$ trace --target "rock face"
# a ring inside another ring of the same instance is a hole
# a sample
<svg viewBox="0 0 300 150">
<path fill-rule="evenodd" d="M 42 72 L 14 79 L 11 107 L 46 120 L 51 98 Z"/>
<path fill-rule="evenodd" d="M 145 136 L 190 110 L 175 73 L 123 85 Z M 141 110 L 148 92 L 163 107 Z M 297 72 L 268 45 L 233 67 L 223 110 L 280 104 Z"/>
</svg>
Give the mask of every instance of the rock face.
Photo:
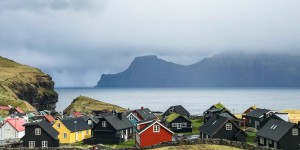
<svg viewBox="0 0 300 150">
<path fill-rule="evenodd" d="M 107 109 L 111 111 L 112 110 L 114 110 L 118 112 L 122 112 L 126 111 L 126 109 L 119 106 L 107 103 L 100 101 L 88 97 L 82 96 L 80 96 L 78 97 L 72 101 L 72 102 L 63 112 L 68 115 L 76 111 L 77 112 L 85 113 L 89 113 L 94 110 L 102 110 Z"/>
<path fill-rule="evenodd" d="M 0 71 L 1 69 L 0 76 L 0 105 L 6 105 L 8 104 L 14 106 L 18 106 L 26 111 L 39 110 L 55 110 L 58 99 L 58 94 L 54 90 L 54 83 L 49 75 L 46 74 L 35 68 L 20 64 L 2 57 L 0 57 Z"/>
<path fill-rule="evenodd" d="M 136 57 L 129 67 L 129 68 L 122 72 L 117 74 L 105 74 L 101 76 L 101 78 L 96 87 L 175 87 L 300 87 L 300 56 L 280 53 L 256 53 L 234 52 L 226 52 L 214 56 L 210 58 L 206 58 L 192 65 L 184 66 L 165 61 L 160 59 L 155 56 Z"/>
</svg>

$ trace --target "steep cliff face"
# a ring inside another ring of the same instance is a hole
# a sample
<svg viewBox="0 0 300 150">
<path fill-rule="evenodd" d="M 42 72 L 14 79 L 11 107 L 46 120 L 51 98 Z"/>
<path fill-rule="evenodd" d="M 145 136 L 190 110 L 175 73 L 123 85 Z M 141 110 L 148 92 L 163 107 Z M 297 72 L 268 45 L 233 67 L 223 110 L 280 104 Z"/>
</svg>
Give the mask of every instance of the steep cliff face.
<svg viewBox="0 0 300 150">
<path fill-rule="evenodd" d="M 51 110 L 55 110 L 56 106 L 56 102 L 58 101 L 58 94 L 54 90 L 54 83 L 50 76 L 42 72 L 38 69 L 20 64 L 2 57 L 0 55 L 0 105 L 7 105 L 18 106 L 25 110 L 25 111 L 42 110 L 46 109 Z"/>
</svg>

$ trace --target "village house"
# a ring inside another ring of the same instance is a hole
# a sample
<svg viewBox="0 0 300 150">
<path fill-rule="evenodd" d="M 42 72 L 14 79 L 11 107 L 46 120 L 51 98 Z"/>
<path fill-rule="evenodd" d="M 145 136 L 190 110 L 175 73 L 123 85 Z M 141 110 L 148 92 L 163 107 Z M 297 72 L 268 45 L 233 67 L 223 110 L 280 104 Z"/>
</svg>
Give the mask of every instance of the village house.
<svg viewBox="0 0 300 150">
<path fill-rule="evenodd" d="M 175 113 L 173 113 L 165 117 L 164 121 L 163 121 L 165 126 L 174 132 L 178 133 L 185 132 L 192 132 L 192 123 L 186 116 L 182 116 L 182 115 Z"/>
<path fill-rule="evenodd" d="M 72 113 L 69 117 L 77 118 L 78 117 L 85 116 L 80 112 L 76 111 Z"/>
<path fill-rule="evenodd" d="M 233 141 L 246 142 L 246 138 L 247 136 L 245 132 L 241 129 L 239 127 L 236 123 L 229 118 L 222 116 L 218 115 L 214 115 L 202 126 L 200 128 L 200 138 L 214 138 L 231 140 Z"/>
<path fill-rule="evenodd" d="M 48 123 L 53 124 L 55 120 L 51 115 L 47 114 L 46 115 L 42 115 L 34 116 L 33 119 L 34 121 L 43 120 L 47 121 Z"/>
<path fill-rule="evenodd" d="M 129 120 L 132 124 L 136 125 L 137 122 L 140 121 L 138 117 L 134 115 L 131 111 L 128 111 L 123 114 L 129 119 Z"/>
<path fill-rule="evenodd" d="M 68 117 L 70 118 L 65 118 L 61 120 L 56 120 L 54 124 L 51 126 L 59 132 L 58 138 L 60 141 L 60 143 L 72 143 L 79 142 L 83 140 L 91 137 L 91 127 L 80 117 L 76 118 Z"/>
<path fill-rule="evenodd" d="M 10 118 L 5 120 L 3 125 L 0 130 L 0 136 L 1 134 L 0 140 L 17 139 L 18 139 L 22 138 L 25 134 L 25 128 L 23 126 L 26 122 L 21 118 Z"/>
<path fill-rule="evenodd" d="M 93 138 L 86 142 L 87 143 L 92 144 L 99 144 L 97 143 L 106 144 L 118 144 L 122 142 L 127 140 L 133 133 L 133 129 L 134 125 L 127 119 L 123 113 L 117 113 L 115 114 L 109 113 L 107 114 L 100 114 L 102 115 L 98 117 L 98 122 L 93 128 Z"/>
<path fill-rule="evenodd" d="M 24 111 L 19 107 L 14 108 L 10 106 L 12 108 L 9 110 L 9 114 L 15 114 L 20 113 L 24 113 Z"/>
<path fill-rule="evenodd" d="M 241 122 L 241 126 L 248 126 L 248 117 L 247 119 L 246 115 L 256 109 L 257 108 L 254 104 L 254 106 L 252 106 L 247 109 L 241 114 L 241 118 L 239 119 L 243 120 Z"/>
<path fill-rule="evenodd" d="M 91 127 L 91 130 L 99 121 L 99 119 L 95 116 L 84 116 L 80 117 L 83 118 L 86 123 Z"/>
<path fill-rule="evenodd" d="M 173 132 L 169 129 L 156 120 L 145 120 L 138 123 L 137 124 L 137 129 L 135 142 L 137 147 L 142 148 L 150 146 L 164 142 L 172 141 L 173 136 L 174 132 Z"/>
<path fill-rule="evenodd" d="M 266 109 L 262 109 L 258 108 L 248 113 L 245 117 L 248 121 L 248 127 L 250 127 L 254 128 L 258 130 L 261 128 L 261 123 L 265 120 L 271 116 L 276 112 L 271 110 Z"/>
<path fill-rule="evenodd" d="M 190 113 L 181 105 L 175 105 L 177 106 L 172 106 L 165 111 L 162 115 L 162 119 L 163 118 L 170 115 L 170 114 L 175 113 L 180 114 L 180 115 L 185 117 L 188 118 L 190 117 Z"/>
<path fill-rule="evenodd" d="M 132 110 L 131 112 L 132 112 L 134 116 L 135 116 L 140 120 L 156 119 L 159 119 L 151 112 L 152 111 L 148 108 L 141 107 L 141 109 Z"/>
<path fill-rule="evenodd" d="M 23 147 L 27 147 L 31 148 L 40 147 L 44 148 L 47 147 L 59 147 L 59 141 L 58 137 L 59 133 L 49 124 L 49 122 L 43 120 L 39 122 L 29 123 L 24 124 L 23 126 L 25 126 L 25 134 L 22 138 L 23 143 Z"/>
<path fill-rule="evenodd" d="M 299 127 L 295 124 L 287 122 L 282 120 L 270 119 L 265 126 L 260 129 L 257 134 L 257 144 L 261 146 L 264 146 L 276 149 L 289 150 L 295 150 L 300 148 L 300 142 Z"/>
<path fill-rule="evenodd" d="M 222 116 L 238 120 L 238 118 L 227 109 L 223 104 L 219 103 L 212 105 L 210 108 L 205 111 L 204 112 L 203 114 L 204 122 L 208 121 L 210 118 L 211 117 L 215 115 L 222 115 Z"/>
</svg>

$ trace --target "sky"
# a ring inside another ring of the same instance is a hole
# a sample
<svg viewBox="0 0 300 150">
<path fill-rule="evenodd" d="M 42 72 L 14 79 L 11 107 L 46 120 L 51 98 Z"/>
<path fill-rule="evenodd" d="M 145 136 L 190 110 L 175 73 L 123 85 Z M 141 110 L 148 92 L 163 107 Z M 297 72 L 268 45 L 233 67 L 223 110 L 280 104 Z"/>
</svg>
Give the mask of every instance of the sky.
<svg viewBox="0 0 300 150">
<path fill-rule="evenodd" d="M 24 64 L 36 67 L 51 75 L 57 87 L 68 87 L 95 86 L 102 74 L 121 72 L 129 66 L 134 57 L 146 55 L 156 55 L 160 58 L 180 64 L 189 65 L 218 53 L 229 50 L 258 51 L 298 51 L 300 47 L 300 0 L 184 0 L 124 0 L 120 1 L 114 0 L 7 0 L 0 0 L 0 55 Z"/>
</svg>

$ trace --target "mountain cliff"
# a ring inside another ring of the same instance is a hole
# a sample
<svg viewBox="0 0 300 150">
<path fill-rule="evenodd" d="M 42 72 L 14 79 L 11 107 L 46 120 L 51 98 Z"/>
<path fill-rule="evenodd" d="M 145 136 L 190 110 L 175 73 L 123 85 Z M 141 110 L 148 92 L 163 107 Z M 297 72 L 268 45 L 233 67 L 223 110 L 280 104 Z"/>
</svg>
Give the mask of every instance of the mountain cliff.
<svg viewBox="0 0 300 150">
<path fill-rule="evenodd" d="M 187 66 L 180 65 L 165 61 L 154 56 L 148 56 L 138 57 L 134 59 L 129 68 L 122 72 L 117 74 L 105 74 L 101 76 L 101 78 L 96 87 L 300 87 L 300 56 L 280 53 L 257 53 L 235 52 L 224 52 L 209 58 L 206 58 L 194 64 Z"/>
<path fill-rule="evenodd" d="M 11 105 L 15 107 L 17 106 L 21 107 L 24 111 L 45 110 L 43 109 L 51 110 L 55 110 L 56 106 L 56 102 L 58 101 L 58 94 L 54 90 L 54 83 L 49 75 L 42 72 L 38 69 L 24 65 L 18 63 L 0 56 L 0 105 Z"/>
</svg>

